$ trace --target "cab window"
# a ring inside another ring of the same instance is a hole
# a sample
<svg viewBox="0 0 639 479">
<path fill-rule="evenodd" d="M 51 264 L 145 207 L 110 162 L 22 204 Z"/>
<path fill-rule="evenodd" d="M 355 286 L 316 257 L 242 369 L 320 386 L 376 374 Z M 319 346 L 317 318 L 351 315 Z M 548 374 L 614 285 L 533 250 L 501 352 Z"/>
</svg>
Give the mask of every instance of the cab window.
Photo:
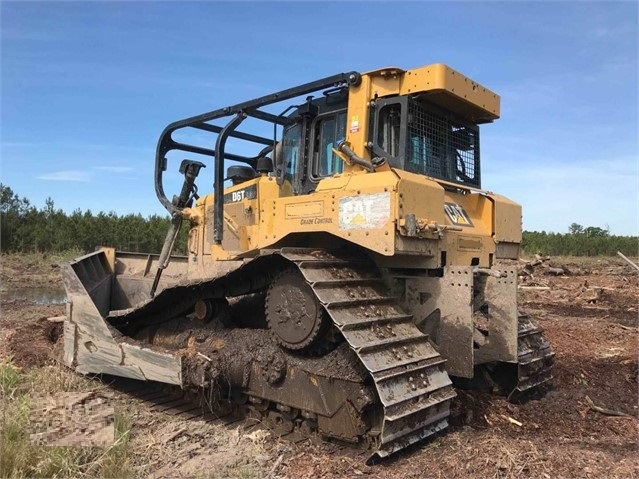
<svg viewBox="0 0 639 479">
<path fill-rule="evenodd" d="M 401 116 L 402 118 L 401 104 L 397 103 L 392 103 L 382 107 L 379 113 L 379 125 L 377 143 L 384 151 L 393 158 L 402 156 L 400 149 L 401 127 Z"/>
<path fill-rule="evenodd" d="M 343 162 L 332 150 L 337 147 L 339 142 L 345 139 L 346 121 L 346 111 L 335 114 L 328 115 L 318 119 L 315 125 L 315 141 L 313 157 L 314 161 L 312 173 L 314 178 L 320 178 L 343 172 Z"/>
<path fill-rule="evenodd" d="M 292 194 L 297 181 L 298 162 L 300 161 L 301 125 L 299 123 L 289 127 L 284 131 L 282 143 L 282 162 L 281 169 L 282 187 L 285 191 L 285 194 Z"/>
</svg>

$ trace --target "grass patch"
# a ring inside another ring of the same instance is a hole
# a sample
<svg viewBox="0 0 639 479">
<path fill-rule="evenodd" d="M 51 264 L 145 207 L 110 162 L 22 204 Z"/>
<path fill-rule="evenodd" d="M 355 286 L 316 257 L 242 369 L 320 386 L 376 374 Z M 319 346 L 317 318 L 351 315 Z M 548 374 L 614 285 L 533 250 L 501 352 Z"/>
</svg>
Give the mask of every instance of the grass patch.
<svg viewBox="0 0 639 479">
<path fill-rule="evenodd" d="M 38 385 L 33 390 L 40 394 L 53 394 L 63 392 L 80 392 L 102 388 L 106 388 L 103 384 L 76 373 L 70 369 L 59 363 L 55 363 L 41 367 L 32 369 L 24 373 L 25 379 L 25 385 Z"/>
<path fill-rule="evenodd" d="M 0 363 L 0 397 L 4 398 L 12 397 L 15 395 L 16 391 L 23 379 L 23 378 L 18 369 L 9 361 Z"/>
<path fill-rule="evenodd" d="M 0 426 L 0 477 L 110 477 L 131 477 L 133 472 L 130 443 L 132 420 L 123 408 L 115 407 L 115 442 L 107 448 L 96 447 L 46 446 L 36 445 L 31 442 L 29 435 L 30 391 L 36 391 L 40 394 L 87 390 L 87 386 L 97 387 L 95 383 L 72 373 L 59 366 L 53 366 L 24 371 L 18 369 L 8 362 L 0 364 L 0 388 L 3 410 Z"/>
</svg>

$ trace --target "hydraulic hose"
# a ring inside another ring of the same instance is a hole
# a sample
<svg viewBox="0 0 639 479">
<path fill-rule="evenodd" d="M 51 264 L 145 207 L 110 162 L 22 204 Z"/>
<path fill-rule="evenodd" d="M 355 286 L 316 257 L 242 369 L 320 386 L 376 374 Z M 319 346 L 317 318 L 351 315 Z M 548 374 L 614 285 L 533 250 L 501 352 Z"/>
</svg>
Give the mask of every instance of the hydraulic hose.
<svg viewBox="0 0 639 479">
<path fill-rule="evenodd" d="M 158 263 L 158 267 L 150 293 L 151 298 L 153 298 L 157 289 L 163 271 L 168 266 L 173 249 L 183 221 L 181 210 L 186 207 L 189 206 L 196 191 L 195 181 L 201 168 L 206 166 L 202 163 L 197 161 L 183 160 L 180 166 L 180 173 L 183 173 L 185 177 L 183 185 L 179 196 L 173 198 L 173 205 L 180 210 L 172 214 L 171 223 L 164 242 L 160 255 Z"/>
</svg>

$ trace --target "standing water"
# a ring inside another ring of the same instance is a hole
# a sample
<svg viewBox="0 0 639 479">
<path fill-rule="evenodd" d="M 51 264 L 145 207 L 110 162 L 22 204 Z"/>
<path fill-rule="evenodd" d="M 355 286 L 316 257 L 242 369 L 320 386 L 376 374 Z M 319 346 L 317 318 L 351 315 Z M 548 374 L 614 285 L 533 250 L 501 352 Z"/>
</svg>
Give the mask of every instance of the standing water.
<svg viewBox="0 0 639 479">
<path fill-rule="evenodd" d="M 66 295 L 66 291 L 62 288 L 20 288 L 7 291 L 0 292 L 0 300 L 4 302 L 7 301 L 26 301 L 38 304 L 65 304 L 67 300 Z"/>
</svg>

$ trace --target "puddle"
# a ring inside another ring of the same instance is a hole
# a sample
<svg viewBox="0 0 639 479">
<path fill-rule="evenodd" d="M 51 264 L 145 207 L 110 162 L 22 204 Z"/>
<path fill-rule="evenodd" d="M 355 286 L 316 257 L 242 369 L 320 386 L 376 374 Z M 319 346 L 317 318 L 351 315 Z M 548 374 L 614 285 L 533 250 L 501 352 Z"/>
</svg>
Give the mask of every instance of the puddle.
<svg viewBox="0 0 639 479">
<path fill-rule="evenodd" d="M 7 291 L 5 292 L 0 292 L 0 300 L 5 301 L 26 301 L 38 304 L 66 304 L 66 291 L 62 288 L 22 288 Z"/>
</svg>

